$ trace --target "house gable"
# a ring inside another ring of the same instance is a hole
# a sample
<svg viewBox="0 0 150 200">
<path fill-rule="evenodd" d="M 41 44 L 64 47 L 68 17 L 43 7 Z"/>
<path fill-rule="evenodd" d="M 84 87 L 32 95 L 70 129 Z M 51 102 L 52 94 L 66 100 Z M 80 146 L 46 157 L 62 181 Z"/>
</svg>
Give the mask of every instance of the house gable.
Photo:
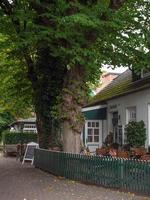
<svg viewBox="0 0 150 200">
<path fill-rule="evenodd" d="M 106 103 L 106 101 L 112 99 L 129 94 L 142 90 L 149 88 L 150 88 L 150 76 L 147 76 L 143 78 L 136 81 L 132 81 L 132 73 L 130 70 L 126 70 L 125 72 L 120 75 L 105 88 L 95 96 L 93 98 L 90 103 L 86 106 L 88 107 L 89 106 L 99 105 L 103 103 Z"/>
</svg>

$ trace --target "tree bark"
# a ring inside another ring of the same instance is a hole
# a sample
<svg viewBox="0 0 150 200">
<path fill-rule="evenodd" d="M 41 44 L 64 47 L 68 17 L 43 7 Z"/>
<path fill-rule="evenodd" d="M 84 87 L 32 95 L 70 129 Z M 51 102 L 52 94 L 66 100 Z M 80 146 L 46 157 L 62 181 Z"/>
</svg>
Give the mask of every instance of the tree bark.
<svg viewBox="0 0 150 200">
<path fill-rule="evenodd" d="M 116 10 L 120 8 L 121 6 L 122 8 L 122 6 L 126 0 L 110 0 L 110 4 L 109 7 L 114 10 Z"/>
<path fill-rule="evenodd" d="M 65 152 L 76 153 L 80 153 L 81 143 L 81 135 L 73 130 L 71 127 L 69 122 L 68 121 L 64 121 L 63 126 L 63 149 Z"/>
<path fill-rule="evenodd" d="M 84 72 L 82 66 L 78 66 L 73 68 L 68 71 L 64 85 L 62 99 L 62 113 L 64 113 L 63 120 L 63 126 L 62 124 L 63 130 L 63 147 L 64 151 L 69 152 L 75 153 L 79 153 L 81 148 L 81 134 L 84 123 L 84 118 L 82 112 L 81 114 L 81 110 L 87 99 L 87 89 L 83 80 L 84 80 Z"/>
</svg>

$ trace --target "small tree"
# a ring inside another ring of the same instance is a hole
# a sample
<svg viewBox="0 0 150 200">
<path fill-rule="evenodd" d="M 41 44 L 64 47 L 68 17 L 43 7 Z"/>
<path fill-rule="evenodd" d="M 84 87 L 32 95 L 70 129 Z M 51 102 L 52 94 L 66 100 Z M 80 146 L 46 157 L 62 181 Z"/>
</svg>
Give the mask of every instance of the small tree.
<svg viewBox="0 0 150 200">
<path fill-rule="evenodd" d="M 146 130 L 145 126 L 144 121 L 134 122 L 136 121 L 132 121 L 128 123 L 125 128 L 125 134 L 127 138 L 127 144 L 128 142 L 131 146 L 135 147 L 139 147 L 144 146 L 146 138 Z"/>
</svg>

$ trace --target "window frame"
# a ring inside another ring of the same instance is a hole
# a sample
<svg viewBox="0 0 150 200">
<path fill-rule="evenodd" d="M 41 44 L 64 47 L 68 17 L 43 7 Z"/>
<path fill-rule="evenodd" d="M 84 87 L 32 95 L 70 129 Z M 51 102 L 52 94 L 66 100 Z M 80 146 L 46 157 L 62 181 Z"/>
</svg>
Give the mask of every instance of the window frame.
<svg viewBox="0 0 150 200">
<path fill-rule="evenodd" d="M 100 125 L 100 120 L 87 120 L 87 123 L 86 130 L 87 135 L 86 139 L 87 137 L 86 141 L 87 140 L 86 143 L 99 143 L 100 141 L 100 129 L 101 123 Z M 91 134 L 89 136 L 88 132 L 89 134 L 88 130 L 91 130 Z M 95 135 L 95 130 L 98 130 L 98 133 L 96 134 Z M 90 137 L 93 139 L 91 141 L 87 139 L 89 138 Z M 96 138 L 97 136 L 98 140 L 94 138 Z M 98 127 L 97 125 L 98 122 Z"/>
<path fill-rule="evenodd" d="M 127 124 L 132 121 L 137 121 L 137 107 L 135 106 L 130 106 L 126 108 L 126 124 Z"/>
</svg>

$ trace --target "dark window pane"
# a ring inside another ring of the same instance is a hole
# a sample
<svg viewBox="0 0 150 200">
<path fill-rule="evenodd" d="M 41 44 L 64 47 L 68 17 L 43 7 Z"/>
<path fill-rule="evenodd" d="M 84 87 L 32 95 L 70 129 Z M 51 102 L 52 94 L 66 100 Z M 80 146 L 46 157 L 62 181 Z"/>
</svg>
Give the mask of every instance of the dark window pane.
<svg viewBox="0 0 150 200">
<path fill-rule="evenodd" d="M 91 122 L 88 122 L 88 127 L 91 127 Z"/>
<path fill-rule="evenodd" d="M 96 122 L 96 127 L 99 127 L 99 122 Z"/>
<path fill-rule="evenodd" d="M 88 136 L 88 142 L 92 142 L 92 136 Z"/>
<path fill-rule="evenodd" d="M 99 129 L 94 129 L 94 135 L 99 135 Z"/>
<path fill-rule="evenodd" d="M 95 127 L 95 122 L 92 122 L 92 127 Z"/>
<path fill-rule="evenodd" d="M 88 129 L 88 135 L 92 135 L 92 129 Z"/>
<path fill-rule="evenodd" d="M 99 142 L 99 136 L 94 136 L 94 142 Z"/>
</svg>

